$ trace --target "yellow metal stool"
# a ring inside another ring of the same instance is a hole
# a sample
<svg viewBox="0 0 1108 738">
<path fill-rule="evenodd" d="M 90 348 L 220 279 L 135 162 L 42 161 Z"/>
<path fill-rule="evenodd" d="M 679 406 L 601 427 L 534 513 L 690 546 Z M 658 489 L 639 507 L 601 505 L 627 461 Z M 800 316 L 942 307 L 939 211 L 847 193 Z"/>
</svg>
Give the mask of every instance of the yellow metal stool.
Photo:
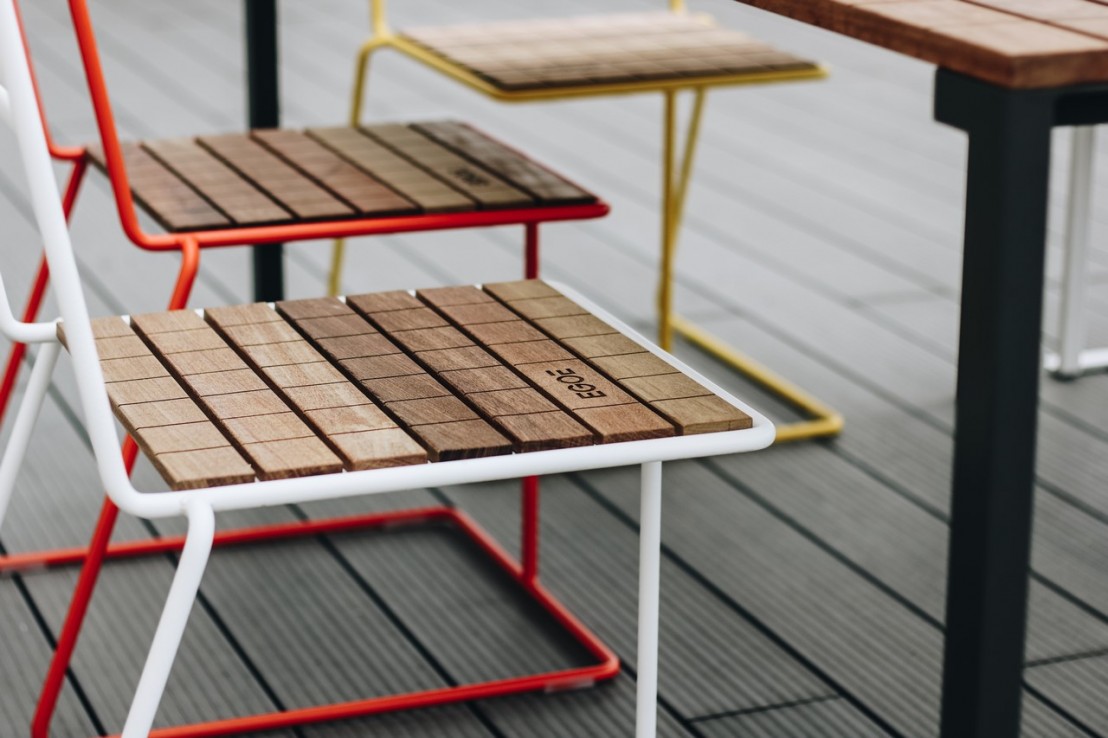
<svg viewBox="0 0 1108 738">
<path fill-rule="evenodd" d="M 670 12 L 621 14 L 432 27 L 393 32 L 387 22 L 384 0 L 371 0 L 371 35 L 358 52 L 350 123 L 359 126 L 370 58 L 377 49 L 390 47 L 498 101 L 520 102 L 660 91 L 664 97 L 664 147 L 662 202 L 662 252 L 658 298 L 660 346 L 670 351 L 676 335 L 741 373 L 808 417 L 802 421 L 776 426 L 778 443 L 837 434 L 844 422 L 841 416 L 827 405 L 675 313 L 673 305 L 674 260 L 708 87 L 821 79 L 827 75 L 823 66 L 778 50 L 738 32 L 716 26 L 709 17 L 686 13 L 684 0 L 670 0 Z M 686 90 L 693 92 L 693 103 L 682 152 L 678 150 L 677 94 Z M 339 293 L 344 250 L 343 240 L 335 243 L 329 287 L 331 294 Z"/>
</svg>

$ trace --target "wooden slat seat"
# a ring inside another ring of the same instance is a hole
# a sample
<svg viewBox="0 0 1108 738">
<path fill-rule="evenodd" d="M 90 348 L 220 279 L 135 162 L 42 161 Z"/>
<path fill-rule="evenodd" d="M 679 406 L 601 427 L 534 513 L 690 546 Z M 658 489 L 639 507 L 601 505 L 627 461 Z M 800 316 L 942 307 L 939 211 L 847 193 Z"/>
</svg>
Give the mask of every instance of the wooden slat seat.
<svg viewBox="0 0 1108 738">
<path fill-rule="evenodd" d="M 110 400 L 117 417 L 173 489 L 181 489 L 544 450 L 748 428 L 752 421 L 747 415 L 540 280 L 292 301 L 96 319 L 94 333 Z"/>
<path fill-rule="evenodd" d="M 135 201 L 167 231 L 182 232 L 430 213 L 559 206 L 597 202 L 597 198 L 541 165 L 464 124 L 449 120 L 420 124 L 381 124 L 362 127 L 262 130 L 245 133 L 127 143 L 122 146 Z M 103 149 L 95 145 L 89 149 L 91 162 L 106 171 Z"/>
<path fill-rule="evenodd" d="M 818 64 L 771 47 L 739 32 L 719 27 L 701 16 L 661 12 L 620 14 L 408 29 L 400 35 L 443 65 L 465 75 L 473 75 L 494 89 L 507 94 L 549 90 L 565 93 L 575 88 L 584 93 L 590 88 L 633 87 L 647 88 L 676 80 L 686 85 L 736 83 L 775 73 L 822 74 Z"/>
</svg>

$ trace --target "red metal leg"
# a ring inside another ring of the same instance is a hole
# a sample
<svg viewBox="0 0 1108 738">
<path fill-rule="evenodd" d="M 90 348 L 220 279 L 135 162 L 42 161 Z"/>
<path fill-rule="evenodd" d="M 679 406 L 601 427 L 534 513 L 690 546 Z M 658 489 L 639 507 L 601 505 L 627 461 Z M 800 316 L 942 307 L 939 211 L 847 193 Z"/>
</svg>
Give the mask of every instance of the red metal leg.
<svg viewBox="0 0 1108 738">
<path fill-rule="evenodd" d="M 522 567 L 521 574 L 524 580 L 531 583 L 536 583 L 538 579 L 539 549 L 539 527 L 540 523 L 539 512 L 540 490 L 539 477 L 527 477 L 522 480 L 522 504 L 521 563 Z"/>
<path fill-rule="evenodd" d="M 50 724 L 78 637 L 103 564 L 108 546 L 119 511 L 110 499 L 105 498 L 93 536 L 84 558 L 84 562 L 46 677 L 32 723 L 31 738 L 47 738 Z M 139 447 L 128 437 L 123 446 L 124 461 L 129 474 L 133 468 Z"/>
<path fill-rule="evenodd" d="M 523 577 L 532 582 L 537 581 L 538 573 L 539 543 L 539 477 L 529 477 L 522 480 L 521 489 L 522 524 L 520 547 Z M 524 275 L 525 279 L 537 279 L 540 272 L 538 223 L 527 223 L 525 227 L 525 246 Z"/>
<path fill-rule="evenodd" d="M 454 524 L 496 564 L 517 581 L 522 589 L 545 609 L 550 616 L 595 659 L 595 664 L 543 673 L 334 704 L 153 730 L 149 738 L 205 738 L 285 728 L 299 725 L 352 718 L 391 711 L 421 708 L 532 691 L 553 691 L 584 687 L 619 674 L 619 658 L 545 588 L 527 576 L 525 564 L 515 559 L 470 517 L 450 507 L 434 507 L 314 521 L 302 521 L 220 532 L 215 538 L 216 545 L 239 545 L 268 540 L 337 533 L 347 533 L 365 529 L 440 521 Z M 45 693 L 35 718 L 32 738 L 46 738 L 50 717 L 63 681 L 68 661 L 98 573 L 106 557 L 90 555 L 85 564 L 47 682 L 50 693 Z M 178 550 L 184 545 L 184 536 L 133 543 L 120 555 L 135 556 Z M 107 502 L 91 548 L 92 554 L 103 552 L 117 510 Z"/>
<path fill-rule="evenodd" d="M 525 264 L 524 275 L 525 279 L 538 279 L 540 268 L 538 223 L 525 223 Z"/>
<path fill-rule="evenodd" d="M 50 724 L 96 583 L 108 552 L 110 539 L 120 510 L 106 497 L 90 545 L 82 552 L 83 566 L 48 671 L 32 723 L 31 738 L 47 738 Z M 186 241 L 182 246 L 182 262 L 177 281 L 169 303 L 170 310 L 186 307 L 199 265 L 199 250 L 195 241 Z M 138 446 L 129 436 L 123 444 L 122 452 L 126 470 L 131 473 L 137 458 Z M 0 569 L 8 564 L 7 560 L 0 560 Z M 47 552 L 47 556 L 58 552 Z"/>
<path fill-rule="evenodd" d="M 11 399 L 27 348 L 25 344 L 13 343 L 0 385 L 0 423 L 2 423 Z M 41 307 L 49 279 L 48 267 L 44 255 L 41 259 L 21 320 L 25 322 L 34 322 Z M 74 162 L 63 199 L 63 212 L 68 220 L 75 204 L 84 175 L 87 169 L 86 159 L 82 156 Z"/>
</svg>

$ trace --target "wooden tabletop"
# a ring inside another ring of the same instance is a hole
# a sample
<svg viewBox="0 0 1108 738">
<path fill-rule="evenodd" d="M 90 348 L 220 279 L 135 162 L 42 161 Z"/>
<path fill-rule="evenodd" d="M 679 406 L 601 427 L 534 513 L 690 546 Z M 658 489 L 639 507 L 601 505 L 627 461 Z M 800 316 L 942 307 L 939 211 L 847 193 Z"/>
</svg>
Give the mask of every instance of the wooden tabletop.
<svg viewBox="0 0 1108 738">
<path fill-rule="evenodd" d="M 93 329 L 109 396 L 117 417 L 174 490 L 301 476 L 749 428 L 752 418 L 542 281 L 516 282 L 381 293 L 213 308 L 200 313 L 187 310 L 94 320 Z"/>
<path fill-rule="evenodd" d="M 1108 81 L 1108 0 L 738 0 L 748 4 L 893 50 L 1007 88 L 1042 88 Z"/>
</svg>

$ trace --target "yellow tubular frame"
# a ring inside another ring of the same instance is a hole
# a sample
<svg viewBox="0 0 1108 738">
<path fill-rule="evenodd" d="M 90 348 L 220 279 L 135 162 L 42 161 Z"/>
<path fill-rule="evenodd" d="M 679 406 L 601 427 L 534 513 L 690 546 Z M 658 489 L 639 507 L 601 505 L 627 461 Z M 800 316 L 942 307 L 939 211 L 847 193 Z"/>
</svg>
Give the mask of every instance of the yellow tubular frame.
<svg viewBox="0 0 1108 738">
<path fill-rule="evenodd" d="M 506 102 L 525 102 L 660 91 L 664 97 L 661 265 L 658 291 L 659 345 L 669 351 L 676 335 L 730 367 L 810 417 L 802 421 L 777 426 L 777 443 L 836 435 L 843 428 L 843 417 L 823 402 L 674 312 L 673 304 L 674 265 L 678 241 L 708 87 L 757 84 L 818 79 L 828 75 L 824 68 L 794 71 L 774 71 L 725 77 L 685 78 L 673 80 L 586 85 L 576 87 L 506 91 L 391 31 L 386 18 L 385 0 L 370 0 L 371 36 L 358 50 L 349 124 L 357 127 L 362 116 L 369 65 L 373 53 L 387 46 L 491 98 Z M 682 152 L 677 151 L 677 93 L 683 90 L 693 90 L 693 104 Z M 330 295 L 340 294 L 345 241 L 335 241 L 328 287 Z M 685 0 L 669 0 L 671 12 L 686 13 Z"/>
</svg>

